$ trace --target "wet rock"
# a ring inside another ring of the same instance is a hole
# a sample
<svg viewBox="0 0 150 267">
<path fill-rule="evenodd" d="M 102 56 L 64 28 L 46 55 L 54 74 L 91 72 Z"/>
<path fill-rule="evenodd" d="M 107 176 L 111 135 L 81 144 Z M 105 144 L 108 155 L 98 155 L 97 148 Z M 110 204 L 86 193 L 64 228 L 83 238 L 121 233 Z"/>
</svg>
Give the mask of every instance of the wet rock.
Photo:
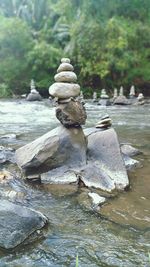
<svg viewBox="0 0 150 267">
<path fill-rule="evenodd" d="M 110 106 L 111 105 L 111 101 L 108 99 L 100 99 L 98 103 L 98 105 L 106 106 Z"/>
<path fill-rule="evenodd" d="M 34 233 L 38 230 L 44 227 L 47 222 L 47 218 L 41 213 L 34 210 L 26 207 L 24 206 L 14 204 L 6 200 L 1 200 L 0 205 L 0 247 L 6 249 L 12 249 L 23 243 L 26 239 L 30 237 L 30 235 Z"/>
<path fill-rule="evenodd" d="M 64 71 L 73 71 L 74 69 L 74 68 L 71 64 L 67 63 L 64 63 L 60 64 L 60 65 L 57 70 L 57 73 Z"/>
<path fill-rule="evenodd" d="M 63 165 L 71 166 L 80 166 L 86 163 L 86 142 L 85 137 L 83 133 L 82 128 L 70 128 L 68 129 L 62 126 L 60 126 L 44 135 L 32 142 L 20 148 L 16 152 L 16 161 L 19 167 L 24 171 L 26 175 L 46 172 L 54 168 L 59 167 Z"/>
<path fill-rule="evenodd" d="M 92 163 L 97 165 L 105 175 L 107 177 L 106 181 L 108 181 L 108 184 L 106 183 L 108 190 L 113 190 L 114 188 L 119 189 L 124 189 L 127 185 L 128 187 L 129 182 L 127 174 L 123 160 L 120 152 L 120 148 L 119 144 L 115 130 L 113 128 L 103 131 L 99 131 L 92 133 L 87 136 L 88 140 L 88 160 Z M 97 184 L 100 182 L 97 178 Z M 93 187 L 95 183 L 94 181 L 93 185 Z M 92 187 L 92 184 L 90 180 L 91 185 Z M 110 184 L 110 189 L 109 186 L 109 182 Z M 101 187 L 101 183 L 99 186 Z M 94 172 L 94 167 L 93 170 Z"/>
<path fill-rule="evenodd" d="M 121 144 L 121 152 L 126 155 L 130 157 L 138 155 L 142 153 L 142 152 L 132 146 L 128 144 Z"/>
<path fill-rule="evenodd" d="M 87 117 L 84 106 L 78 101 L 77 101 L 72 100 L 68 102 L 68 103 L 60 105 L 56 108 L 56 116 L 59 121 L 66 127 L 68 127 L 72 126 L 77 127 L 81 125 L 84 125 Z"/>
<path fill-rule="evenodd" d="M 102 197 L 96 193 L 92 192 L 89 192 L 88 194 L 90 198 L 91 196 L 92 201 L 94 205 L 98 205 L 103 204 L 106 200 L 106 198 Z"/>
<path fill-rule="evenodd" d="M 3 146 L 0 146 L 0 163 L 4 163 L 8 162 L 15 163 L 15 159 L 14 155 L 15 151 L 11 148 L 7 148 Z"/>
<path fill-rule="evenodd" d="M 72 83 L 55 82 L 55 83 L 51 85 L 49 89 L 49 93 L 52 97 L 56 97 L 60 99 L 62 98 L 63 99 L 73 97 L 77 97 L 80 93 L 80 86 L 78 84 Z"/>
<path fill-rule="evenodd" d="M 113 180 L 112 179 L 111 175 L 108 174 L 108 170 L 107 172 L 102 169 L 101 166 L 100 162 L 91 162 L 87 164 L 81 172 L 80 174 L 80 178 L 85 185 L 86 186 L 90 188 L 96 188 L 100 189 L 104 191 L 110 192 L 114 190 L 115 190 L 115 185 Z"/>
<path fill-rule="evenodd" d="M 142 167 L 142 163 L 141 165 L 140 161 L 134 159 L 124 154 L 122 154 L 126 169 L 128 170 L 132 170 L 133 169 Z"/>
<path fill-rule="evenodd" d="M 78 181 L 78 172 L 73 169 L 70 168 L 66 166 L 61 166 L 63 167 L 56 168 L 46 173 L 41 174 L 41 179 L 42 183 L 59 184 L 66 184 L 77 183 Z"/>
<path fill-rule="evenodd" d="M 75 73 L 71 71 L 63 71 L 59 73 L 54 76 L 55 81 L 58 82 L 67 82 L 71 83 L 69 82 L 73 83 L 77 81 L 77 77 Z"/>
</svg>

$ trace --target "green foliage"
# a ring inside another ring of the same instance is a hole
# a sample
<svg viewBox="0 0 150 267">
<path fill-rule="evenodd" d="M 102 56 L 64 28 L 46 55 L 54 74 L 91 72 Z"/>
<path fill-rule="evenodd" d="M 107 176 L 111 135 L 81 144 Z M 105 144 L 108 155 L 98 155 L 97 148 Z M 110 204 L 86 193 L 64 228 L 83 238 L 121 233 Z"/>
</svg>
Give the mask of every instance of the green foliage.
<svg viewBox="0 0 150 267">
<path fill-rule="evenodd" d="M 5 98 L 11 96 L 11 92 L 8 87 L 5 83 L 0 83 L 0 98 Z"/>
<path fill-rule="evenodd" d="M 39 89 L 44 93 L 52 82 L 61 57 L 70 57 L 84 92 L 87 97 L 91 96 L 94 90 L 98 90 L 104 86 L 109 89 L 123 84 L 125 87 L 129 88 L 131 84 L 135 84 L 137 88 L 141 88 L 148 93 L 150 86 L 150 29 L 149 25 L 150 21 L 150 1 L 144 0 L 87 0 L 4 0 L 0 0 L 0 71 L 0 83 L 6 85 L 5 92 L 10 88 L 14 94 L 21 94 L 26 92 L 31 78 L 34 78 Z"/>
</svg>

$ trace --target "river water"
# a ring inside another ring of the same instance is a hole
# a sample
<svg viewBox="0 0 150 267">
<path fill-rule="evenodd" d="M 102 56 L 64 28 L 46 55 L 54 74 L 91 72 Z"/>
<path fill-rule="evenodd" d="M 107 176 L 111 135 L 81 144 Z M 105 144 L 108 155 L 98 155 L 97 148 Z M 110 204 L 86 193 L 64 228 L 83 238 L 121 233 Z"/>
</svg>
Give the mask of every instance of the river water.
<svg viewBox="0 0 150 267">
<path fill-rule="evenodd" d="M 144 152 L 135 159 L 139 159 L 143 167 L 129 172 L 130 184 L 131 185 L 128 191 L 121 193 L 118 197 L 113 199 L 106 207 L 102 215 L 87 210 L 79 203 L 78 198 L 80 191 L 76 186 L 61 186 L 53 185 L 49 186 L 39 185 L 27 185 L 30 194 L 30 198 L 26 205 L 40 211 L 48 217 L 50 222 L 44 233 L 45 237 L 29 246 L 20 247 L 16 251 L 10 252 L 0 252 L 0 267 L 10 266 L 11 267 L 45 267 L 49 266 L 54 267 L 66 266 L 71 267 L 76 266 L 76 257 L 78 253 L 80 267 L 133 267 L 138 266 L 143 267 L 150 266 L 149 251 L 150 253 L 150 209 L 149 211 L 150 198 L 150 105 L 140 106 L 122 106 L 102 107 L 89 102 L 85 104 L 88 117 L 85 127 L 90 127 L 95 125 L 101 115 L 108 113 L 112 120 L 120 142 L 133 144 L 132 145 Z M 27 102 L 23 100 L 0 100 L 0 136 L 8 134 L 17 134 L 17 140 L 10 140 L 7 146 L 17 148 L 31 141 L 59 125 L 59 123 L 55 117 L 55 109 L 48 101 L 38 102 Z"/>
</svg>

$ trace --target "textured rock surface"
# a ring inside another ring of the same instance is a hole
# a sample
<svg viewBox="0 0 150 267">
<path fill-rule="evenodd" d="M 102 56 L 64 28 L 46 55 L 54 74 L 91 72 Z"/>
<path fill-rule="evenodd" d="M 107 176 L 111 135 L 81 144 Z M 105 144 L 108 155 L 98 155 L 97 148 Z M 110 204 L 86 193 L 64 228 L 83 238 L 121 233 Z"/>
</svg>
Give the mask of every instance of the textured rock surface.
<svg viewBox="0 0 150 267">
<path fill-rule="evenodd" d="M 77 81 L 77 77 L 75 73 L 71 71 L 63 71 L 59 73 L 54 76 L 55 81 L 58 82 L 66 82 L 73 83 Z"/>
<path fill-rule="evenodd" d="M 16 152 L 16 160 L 19 167 L 24 170 L 26 174 L 38 173 L 42 173 L 63 165 L 74 166 L 79 166 L 86 163 L 86 142 L 85 137 L 83 133 L 82 128 L 70 128 L 68 129 L 62 126 L 60 126 L 44 135 L 32 142 L 20 148 Z"/>
<path fill-rule="evenodd" d="M 74 83 L 69 83 L 57 82 L 53 84 L 52 84 L 49 89 L 49 94 L 53 97 L 57 97 L 61 99 L 61 98 L 63 99 L 67 98 L 74 97 L 78 96 L 80 93 L 80 87 L 79 85 Z"/>
<path fill-rule="evenodd" d="M 84 125 L 87 117 L 86 114 L 84 106 L 79 101 L 75 101 L 71 100 L 71 101 L 65 104 L 59 105 L 56 109 L 56 115 L 57 119 L 66 127 L 73 126 L 77 127 L 76 126 Z"/>
<path fill-rule="evenodd" d="M 113 128 L 103 131 L 99 131 L 92 133 L 88 135 L 88 159 L 91 163 L 96 164 L 101 171 L 105 176 L 106 177 L 104 180 L 106 184 L 103 185 L 108 188 L 108 190 L 116 188 L 117 189 L 124 189 L 127 185 L 128 187 L 129 182 L 127 174 L 123 160 L 120 152 L 120 148 L 117 137 L 116 133 Z M 99 183 L 98 178 L 94 181 L 93 183 L 91 178 L 90 181 L 90 186 L 97 184 Z M 87 184 L 88 178 L 84 179 L 84 183 L 86 181 Z M 101 179 L 100 183 L 102 183 L 103 179 Z M 93 180 L 96 176 L 93 175 Z M 96 172 L 97 174 L 98 176 L 98 172 Z M 101 177 L 101 173 L 99 176 Z"/>
<path fill-rule="evenodd" d="M 11 249 L 19 245 L 24 241 L 32 234 L 36 231 L 44 227 L 44 226 L 47 222 L 47 218 L 41 213 L 26 207 L 14 204 L 10 202 L 5 200 L 1 200 L 0 205 L 0 247 L 7 249 Z"/>
</svg>

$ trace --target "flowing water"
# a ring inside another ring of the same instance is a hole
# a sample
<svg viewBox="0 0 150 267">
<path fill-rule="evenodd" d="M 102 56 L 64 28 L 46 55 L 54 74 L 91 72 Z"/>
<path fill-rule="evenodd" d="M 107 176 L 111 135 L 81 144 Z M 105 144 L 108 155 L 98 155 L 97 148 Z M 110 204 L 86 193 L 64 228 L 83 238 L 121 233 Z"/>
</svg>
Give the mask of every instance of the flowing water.
<svg viewBox="0 0 150 267">
<path fill-rule="evenodd" d="M 42 185 L 25 185 L 30 197 L 24 204 L 40 211 L 48 217 L 50 222 L 44 233 L 45 237 L 36 243 L 27 246 L 21 247 L 12 252 L 0 251 L 0 267 L 10 266 L 11 267 L 45 267 L 76 266 L 76 255 L 78 254 L 80 267 L 133 267 L 138 266 L 142 267 L 150 266 L 149 254 L 150 250 L 150 212 L 149 208 L 150 198 L 150 113 L 150 105 L 140 106 L 122 106 L 102 107 L 88 102 L 85 106 L 87 110 L 88 117 L 86 127 L 94 126 L 100 116 L 107 113 L 112 119 L 114 127 L 121 143 L 130 143 L 144 153 L 137 158 L 141 161 L 143 167 L 130 172 L 129 175 L 131 185 L 130 189 L 112 200 L 108 206 L 104 207 L 105 213 L 102 215 L 84 209 L 78 202 L 78 196 L 80 192 L 76 186 Z M 0 136 L 13 133 L 17 135 L 17 140 L 9 140 L 8 146 L 17 148 L 31 141 L 59 125 L 59 123 L 55 117 L 55 108 L 51 106 L 48 101 L 38 102 L 25 102 L 24 100 L 10 101 L 0 101 Z"/>
</svg>

